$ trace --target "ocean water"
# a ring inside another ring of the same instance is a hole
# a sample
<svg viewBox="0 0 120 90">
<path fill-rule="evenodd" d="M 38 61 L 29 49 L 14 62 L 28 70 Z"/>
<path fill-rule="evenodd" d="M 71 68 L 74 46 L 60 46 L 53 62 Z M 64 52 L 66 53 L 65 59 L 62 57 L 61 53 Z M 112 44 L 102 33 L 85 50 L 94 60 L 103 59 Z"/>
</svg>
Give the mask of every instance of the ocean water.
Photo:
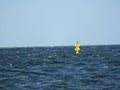
<svg viewBox="0 0 120 90">
<path fill-rule="evenodd" d="M 60 47 L 41 47 L 21 48 L 1 48 L 0 51 L 0 90 L 120 90 L 120 45 L 113 45 L 109 46 L 81 46 L 81 50 L 79 54 L 77 55 L 75 54 L 74 47 L 70 46 Z"/>
</svg>

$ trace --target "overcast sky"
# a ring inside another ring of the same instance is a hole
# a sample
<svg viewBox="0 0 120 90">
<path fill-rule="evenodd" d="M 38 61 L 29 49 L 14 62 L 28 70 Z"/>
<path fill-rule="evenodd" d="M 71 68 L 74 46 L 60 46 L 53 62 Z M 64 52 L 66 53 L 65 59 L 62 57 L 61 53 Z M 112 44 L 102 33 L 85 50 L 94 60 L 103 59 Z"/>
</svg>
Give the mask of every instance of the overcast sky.
<svg viewBox="0 0 120 90">
<path fill-rule="evenodd" d="M 81 45 L 97 45 L 116 44 L 120 44 L 120 0 L 0 0 L 0 47 L 14 47 L 35 46 L 60 46 L 73 45 L 76 43 L 77 39 Z"/>
</svg>

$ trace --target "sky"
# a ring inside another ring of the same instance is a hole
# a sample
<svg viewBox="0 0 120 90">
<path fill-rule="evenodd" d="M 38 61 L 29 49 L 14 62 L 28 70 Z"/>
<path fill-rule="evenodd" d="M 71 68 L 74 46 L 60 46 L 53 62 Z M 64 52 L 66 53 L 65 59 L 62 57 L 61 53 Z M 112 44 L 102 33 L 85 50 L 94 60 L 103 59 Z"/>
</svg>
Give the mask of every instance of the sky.
<svg viewBox="0 0 120 90">
<path fill-rule="evenodd" d="M 103 45 L 120 44 L 120 0 L 0 0 L 0 47 L 17 47 L 38 46 L 69 46 L 74 45 L 78 40 L 81 45 Z"/>
</svg>

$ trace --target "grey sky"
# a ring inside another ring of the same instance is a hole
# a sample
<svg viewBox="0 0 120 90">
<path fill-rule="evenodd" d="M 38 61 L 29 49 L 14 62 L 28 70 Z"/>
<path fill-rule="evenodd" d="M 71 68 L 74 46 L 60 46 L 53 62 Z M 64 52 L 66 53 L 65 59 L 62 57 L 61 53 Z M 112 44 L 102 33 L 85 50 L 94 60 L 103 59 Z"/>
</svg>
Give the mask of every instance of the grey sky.
<svg viewBox="0 0 120 90">
<path fill-rule="evenodd" d="M 76 43 L 77 39 L 81 45 L 91 45 L 116 44 L 120 44 L 120 0 L 0 0 L 0 47 L 14 47 L 35 46 L 58 46 L 69 45 L 73 45 Z"/>
</svg>

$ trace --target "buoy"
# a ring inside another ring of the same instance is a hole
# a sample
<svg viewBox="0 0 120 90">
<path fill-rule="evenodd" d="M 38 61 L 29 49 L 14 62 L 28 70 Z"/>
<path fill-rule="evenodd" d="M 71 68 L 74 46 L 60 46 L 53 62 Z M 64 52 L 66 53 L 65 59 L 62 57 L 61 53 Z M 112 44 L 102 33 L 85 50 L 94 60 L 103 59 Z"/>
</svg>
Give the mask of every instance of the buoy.
<svg viewBox="0 0 120 90">
<path fill-rule="evenodd" d="M 79 45 L 78 40 L 76 44 L 75 43 L 75 48 L 76 54 L 78 54 L 80 50 L 80 43 Z"/>
</svg>

